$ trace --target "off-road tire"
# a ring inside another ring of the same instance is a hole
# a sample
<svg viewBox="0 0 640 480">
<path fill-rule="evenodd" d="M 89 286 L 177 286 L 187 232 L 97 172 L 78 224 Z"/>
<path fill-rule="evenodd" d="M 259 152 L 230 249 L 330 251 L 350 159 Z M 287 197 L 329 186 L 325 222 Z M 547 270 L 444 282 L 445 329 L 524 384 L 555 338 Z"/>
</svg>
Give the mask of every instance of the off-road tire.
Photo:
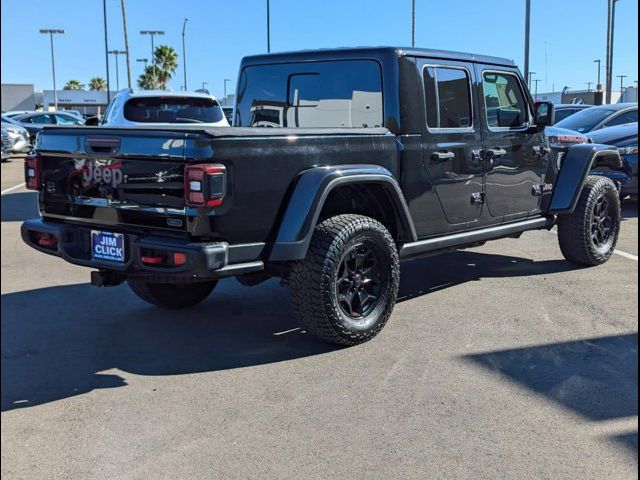
<svg viewBox="0 0 640 480">
<path fill-rule="evenodd" d="M 291 290 L 292 308 L 299 322 L 306 331 L 327 342 L 343 345 L 353 345 L 365 342 L 376 336 L 385 325 L 390 316 L 396 302 L 399 286 L 400 270 L 397 246 L 387 229 L 379 222 L 369 217 L 352 214 L 343 214 L 326 219 L 316 226 L 305 260 L 294 263 L 289 276 L 289 285 Z M 353 318 L 354 310 L 352 301 L 347 314 L 345 294 L 340 294 L 346 281 L 357 293 L 368 288 L 377 291 L 374 295 L 365 294 L 366 301 L 355 300 L 361 307 L 360 318 Z M 363 274 L 356 282 L 369 282 L 367 286 L 355 285 L 356 280 L 345 280 L 346 276 L 357 276 L 359 257 L 363 259 L 366 251 L 369 267 L 362 266 L 365 260 L 360 261 Z M 355 262 L 349 267 L 345 266 L 351 261 Z M 367 274 L 377 279 L 368 279 Z"/>
<path fill-rule="evenodd" d="M 585 266 L 595 266 L 605 263 L 614 252 L 620 230 L 621 216 L 621 211 L 619 193 L 613 181 L 608 178 L 600 176 L 589 176 L 581 193 L 575 211 L 571 214 L 558 216 L 558 237 L 561 250 L 565 258 L 572 263 Z M 605 241 L 601 243 L 594 239 L 597 229 L 596 211 L 604 200 L 609 207 L 610 225 L 610 232 L 607 236 Z"/>
<path fill-rule="evenodd" d="M 138 279 L 129 278 L 127 282 L 132 291 L 141 299 L 153 305 L 169 309 L 179 309 L 189 307 L 198 304 L 206 298 L 216 286 L 217 281 L 202 282 L 194 283 L 178 283 L 174 284 L 166 283 L 153 283 Z"/>
</svg>

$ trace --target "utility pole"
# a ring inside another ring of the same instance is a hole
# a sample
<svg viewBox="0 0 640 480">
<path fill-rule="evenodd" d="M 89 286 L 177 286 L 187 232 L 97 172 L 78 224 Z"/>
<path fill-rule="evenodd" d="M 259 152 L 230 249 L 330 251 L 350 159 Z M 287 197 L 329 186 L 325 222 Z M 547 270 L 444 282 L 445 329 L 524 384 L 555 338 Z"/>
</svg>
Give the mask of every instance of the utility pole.
<svg viewBox="0 0 640 480">
<path fill-rule="evenodd" d="M 149 35 L 151 38 L 151 53 L 152 57 L 154 87 L 157 88 L 156 81 L 157 83 L 156 74 L 157 74 L 156 67 L 155 49 L 154 44 L 154 39 L 155 35 L 164 35 L 165 31 L 155 30 L 144 30 L 139 32 L 142 35 Z"/>
<path fill-rule="evenodd" d="M 108 45 L 107 13 L 106 4 L 106 0 L 103 0 L 103 12 L 104 34 L 105 54 L 106 70 L 107 92 L 107 104 L 111 103 L 110 102 L 110 81 L 109 68 Z"/>
<path fill-rule="evenodd" d="M 127 54 L 127 52 L 123 50 L 111 50 L 106 53 L 111 54 L 115 56 L 116 72 L 116 81 L 117 89 L 119 92 L 119 65 L 118 56 L 122 54 Z"/>
<path fill-rule="evenodd" d="M 628 75 L 617 75 L 617 78 L 620 78 L 620 98 L 619 102 L 621 103 L 623 100 L 623 91 L 624 87 L 623 86 L 624 78 L 628 77 L 626 76 Z"/>
<path fill-rule="evenodd" d="M 538 92 L 538 83 L 542 81 L 539 79 L 534 79 L 535 85 L 535 92 L 534 94 L 537 98 Z"/>
<path fill-rule="evenodd" d="M 586 83 L 588 88 L 587 91 L 587 92 L 591 92 L 591 85 L 594 83 L 592 82 L 584 82 Z"/>
<path fill-rule="evenodd" d="M 208 82 L 204 82 L 203 80 L 202 85 L 202 91 L 205 92 L 206 90 L 205 86 L 208 85 Z"/>
<path fill-rule="evenodd" d="M 267 0 L 266 11 L 267 32 L 267 51 L 269 54 L 271 50 L 270 43 L 270 0 Z"/>
<path fill-rule="evenodd" d="M 55 63 L 54 53 L 53 36 L 55 34 L 65 34 L 65 30 L 59 29 L 41 29 L 38 31 L 42 34 L 48 34 L 50 37 L 50 48 L 51 52 L 52 72 L 53 82 L 54 104 L 54 108 L 57 112 L 58 107 L 57 92 L 56 86 Z"/>
<path fill-rule="evenodd" d="M 126 58 L 127 76 L 127 80 L 128 88 L 131 88 L 131 78 L 130 61 L 129 50 L 128 37 L 128 33 L 126 17 L 125 0 L 121 0 L 121 6 L 123 23 L 124 37 L 125 48 Z M 116 61 L 117 63 L 117 56 Z"/>
<path fill-rule="evenodd" d="M 412 47 L 415 47 L 415 34 L 416 30 L 415 26 L 416 10 L 416 4 L 415 0 L 412 0 Z"/>
<path fill-rule="evenodd" d="M 525 36 L 524 69 L 524 74 L 525 78 L 529 78 L 529 60 L 530 24 L 531 0 L 526 0 L 525 13 Z"/>
<path fill-rule="evenodd" d="M 537 73 L 529 70 L 527 78 L 528 80 L 528 84 L 529 88 L 531 88 L 532 82 L 532 77 Z"/>
<path fill-rule="evenodd" d="M 184 86 L 184 90 L 187 91 L 188 90 L 187 83 L 187 75 L 186 58 L 186 54 L 185 33 L 186 25 L 189 19 L 185 18 L 183 22 L 182 35 L 182 42 L 183 64 L 183 70 Z"/>
</svg>

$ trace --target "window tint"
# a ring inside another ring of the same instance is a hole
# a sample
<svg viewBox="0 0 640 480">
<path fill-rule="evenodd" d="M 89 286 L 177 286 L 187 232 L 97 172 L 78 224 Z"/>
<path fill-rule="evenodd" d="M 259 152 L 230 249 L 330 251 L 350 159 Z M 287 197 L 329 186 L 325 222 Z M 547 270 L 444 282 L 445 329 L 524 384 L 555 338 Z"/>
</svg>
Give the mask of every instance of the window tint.
<svg viewBox="0 0 640 480">
<path fill-rule="evenodd" d="M 31 116 L 32 122 L 32 123 L 37 124 L 55 124 L 55 122 L 54 118 L 50 115 L 37 115 L 32 117 Z"/>
<path fill-rule="evenodd" d="M 432 128 L 466 128 L 471 126 L 472 114 L 470 92 L 470 81 L 467 73 L 464 69 L 440 67 L 426 67 L 424 71 L 425 97 L 426 101 L 427 125 Z"/>
<path fill-rule="evenodd" d="M 618 115 L 606 123 L 606 126 L 610 126 L 621 125 L 629 123 L 638 122 L 638 110 L 632 110 Z"/>
<path fill-rule="evenodd" d="M 570 116 L 579 111 L 578 109 L 573 109 L 565 108 L 563 109 L 556 109 L 555 112 L 555 119 L 556 123 Z"/>
<path fill-rule="evenodd" d="M 216 101 L 210 98 L 178 97 L 134 97 L 126 102 L 124 109 L 124 117 L 128 120 L 143 123 L 213 123 L 218 122 L 224 118 L 222 110 Z"/>
<path fill-rule="evenodd" d="M 383 105 L 381 71 L 377 62 L 370 60 L 356 60 L 352 61 L 331 61 L 294 63 L 245 67 L 242 72 L 239 81 L 236 117 L 236 125 L 248 127 L 291 127 L 295 128 L 322 127 L 378 127 L 383 125 Z"/>
<path fill-rule="evenodd" d="M 72 118 L 65 115 L 60 115 L 58 113 L 55 117 L 58 125 L 73 125 L 77 123 L 79 121 L 76 119 Z"/>
<path fill-rule="evenodd" d="M 506 73 L 483 72 L 483 89 L 487 116 L 487 120 L 489 127 L 504 127 L 517 128 L 528 124 L 529 112 L 518 78 L 514 75 Z"/>
</svg>

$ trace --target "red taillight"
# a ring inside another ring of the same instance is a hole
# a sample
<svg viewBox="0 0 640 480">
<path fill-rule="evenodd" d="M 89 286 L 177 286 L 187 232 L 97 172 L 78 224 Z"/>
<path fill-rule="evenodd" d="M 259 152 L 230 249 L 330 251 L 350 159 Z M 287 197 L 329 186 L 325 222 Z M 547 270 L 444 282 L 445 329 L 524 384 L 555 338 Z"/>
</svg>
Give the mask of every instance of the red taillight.
<svg viewBox="0 0 640 480">
<path fill-rule="evenodd" d="M 39 190 L 41 186 L 41 162 L 39 157 L 35 156 L 25 157 L 25 184 L 27 189 L 35 190 Z"/>
<path fill-rule="evenodd" d="M 186 206 L 211 208 L 221 205 L 224 199 L 226 188 L 226 169 L 224 165 L 199 164 L 185 167 L 184 179 L 185 193 L 184 192 Z"/>
<path fill-rule="evenodd" d="M 34 239 L 36 243 L 40 246 L 47 248 L 52 249 L 56 248 L 58 243 L 56 236 L 52 234 L 41 232 L 34 232 Z"/>
</svg>

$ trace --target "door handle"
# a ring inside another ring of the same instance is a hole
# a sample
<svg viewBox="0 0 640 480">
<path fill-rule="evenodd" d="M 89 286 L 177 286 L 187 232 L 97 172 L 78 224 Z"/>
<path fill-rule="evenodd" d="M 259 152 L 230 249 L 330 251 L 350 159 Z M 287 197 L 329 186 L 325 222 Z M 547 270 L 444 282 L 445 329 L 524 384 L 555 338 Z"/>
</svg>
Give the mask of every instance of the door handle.
<svg viewBox="0 0 640 480">
<path fill-rule="evenodd" d="M 450 160 L 455 158 L 455 153 L 453 152 L 435 152 L 431 154 L 431 159 L 435 161 L 445 161 Z"/>
<path fill-rule="evenodd" d="M 490 160 L 494 158 L 502 157 L 507 155 L 507 153 L 506 149 L 500 148 L 491 148 L 484 151 L 484 155 L 486 159 Z"/>
</svg>

